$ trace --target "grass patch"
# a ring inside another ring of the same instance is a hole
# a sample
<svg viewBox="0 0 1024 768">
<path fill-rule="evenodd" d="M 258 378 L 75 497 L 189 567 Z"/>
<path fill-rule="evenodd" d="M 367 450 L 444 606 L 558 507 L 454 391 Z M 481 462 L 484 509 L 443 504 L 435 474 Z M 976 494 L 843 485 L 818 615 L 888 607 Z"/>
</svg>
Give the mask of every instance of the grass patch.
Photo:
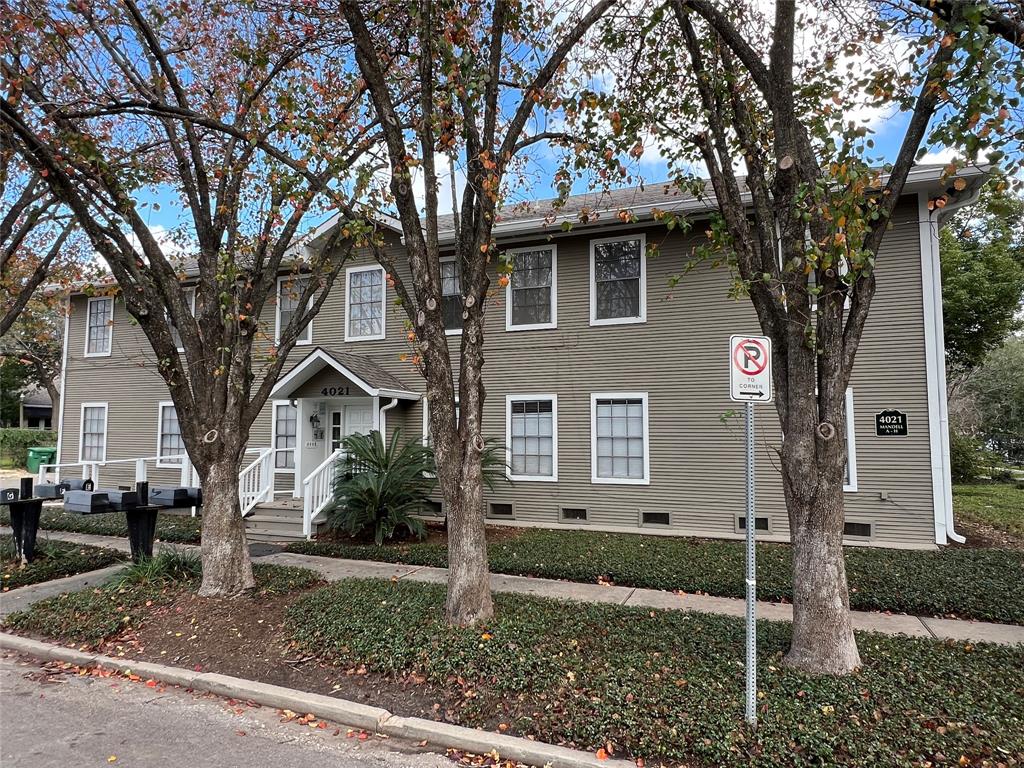
<svg viewBox="0 0 1024 768">
<path fill-rule="evenodd" d="M 116 512 L 88 515 L 67 512 L 58 508 L 44 508 L 40 520 L 40 529 L 74 532 L 88 534 L 127 537 L 127 526 L 123 512 Z M 156 538 L 162 541 L 176 543 L 199 543 L 200 539 L 201 518 L 167 514 L 160 514 L 157 519 Z M 5 506 L 0 511 L 0 524 L 10 525 L 9 510 Z"/>
<path fill-rule="evenodd" d="M 151 560 L 129 566 L 101 587 L 67 593 L 38 602 L 25 610 L 9 615 L 4 627 L 64 642 L 94 646 L 127 630 L 137 628 L 144 623 L 154 608 L 171 603 L 182 592 L 198 590 L 202 566 L 199 557 L 192 552 L 163 551 Z M 274 595 L 308 588 L 324 583 L 319 574 L 306 569 L 257 563 L 254 567 L 257 595 Z"/>
<path fill-rule="evenodd" d="M 444 587 L 404 582 L 345 580 L 302 596 L 289 608 L 286 629 L 299 646 L 340 665 L 366 665 L 370 672 L 407 679 L 413 675 L 443 689 L 459 723 L 493 729 L 505 722 L 513 733 L 592 750 L 611 740 L 618 754 L 719 766 L 834 765 L 924 765 L 931 763 L 978 764 L 991 757 L 1005 764 L 1024 759 L 1024 650 L 995 646 L 975 646 L 863 634 L 858 637 L 865 668 L 846 679 L 812 678 L 782 669 L 781 658 L 789 638 L 788 624 L 759 623 L 760 699 L 759 728 L 752 738 L 743 728 L 743 621 L 734 618 L 603 605 L 573 604 L 506 594 L 495 595 L 495 620 L 481 629 L 456 629 L 443 623 Z"/>
<path fill-rule="evenodd" d="M 743 542 L 576 531 L 527 529 L 519 535 L 494 542 L 487 547 L 492 572 L 594 583 L 600 576 L 626 586 L 736 597 L 745 596 Z M 915 551 L 857 547 L 846 549 L 846 563 L 851 592 L 851 606 L 856 609 L 959 617 L 1010 623 L 1024 623 L 1024 593 L 1017 589 L 1024 565 L 1024 553 L 991 549 L 947 549 L 940 551 Z M 286 551 L 323 556 L 447 567 L 445 544 L 432 542 L 374 546 L 331 541 L 289 543 Z M 759 598 L 772 601 L 792 600 L 791 553 L 789 545 L 759 544 L 757 572 Z"/>
<path fill-rule="evenodd" d="M 968 521 L 986 524 L 1006 533 L 1024 540 L 1024 490 L 1017 489 L 1014 483 L 989 483 L 987 484 L 976 484 L 958 485 L 953 487 L 954 506 L 956 515 Z"/>
<path fill-rule="evenodd" d="M 13 536 L 3 534 L 0 538 L 0 585 L 4 591 L 103 568 L 123 560 L 125 556 L 117 551 L 42 538 L 37 539 L 35 560 L 23 567 L 16 559 Z"/>
</svg>

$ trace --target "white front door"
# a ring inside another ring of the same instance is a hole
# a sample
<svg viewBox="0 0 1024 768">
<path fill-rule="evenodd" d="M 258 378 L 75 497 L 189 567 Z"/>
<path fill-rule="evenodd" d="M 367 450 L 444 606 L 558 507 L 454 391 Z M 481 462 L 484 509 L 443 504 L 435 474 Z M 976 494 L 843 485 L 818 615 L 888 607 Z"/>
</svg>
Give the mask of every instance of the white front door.
<svg viewBox="0 0 1024 768">
<path fill-rule="evenodd" d="M 371 405 L 345 405 L 330 412 L 328 450 L 332 453 L 340 448 L 344 437 L 354 434 L 367 434 L 373 429 L 372 409 Z"/>
</svg>

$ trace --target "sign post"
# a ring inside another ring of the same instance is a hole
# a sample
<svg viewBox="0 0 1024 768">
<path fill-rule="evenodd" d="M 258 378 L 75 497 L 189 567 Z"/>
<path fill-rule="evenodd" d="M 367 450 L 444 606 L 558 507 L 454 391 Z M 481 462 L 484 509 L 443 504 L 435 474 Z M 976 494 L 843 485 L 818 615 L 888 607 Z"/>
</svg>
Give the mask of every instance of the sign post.
<svg viewBox="0 0 1024 768">
<path fill-rule="evenodd" d="M 771 340 L 765 337 L 735 335 L 730 338 L 730 397 L 733 401 L 745 403 L 746 469 L 746 513 L 745 524 L 746 558 L 745 580 L 746 586 L 746 691 L 745 720 L 752 727 L 756 727 L 757 676 L 756 671 L 756 567 L 755 535 L 756 531 L 755 490 L 754 402 L 772 402 L 773 396 L 771 373 Z"/>
</svg>

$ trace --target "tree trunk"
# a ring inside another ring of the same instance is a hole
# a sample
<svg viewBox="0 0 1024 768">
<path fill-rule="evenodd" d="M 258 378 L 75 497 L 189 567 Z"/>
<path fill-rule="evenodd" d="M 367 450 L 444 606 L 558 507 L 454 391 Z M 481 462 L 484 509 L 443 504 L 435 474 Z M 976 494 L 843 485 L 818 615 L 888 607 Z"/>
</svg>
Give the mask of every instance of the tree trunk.
<svg viewBox="0 0 1024 768">
<path fill-rule="evenodd" d="M 449 504 L 448 517 L 448 580 L 445 616 L 448 623 L 457 626 L 468 626 L 493 617 L 493 606 L 490 586 L 484 514 L 483 483 L 479 453 L 467 445 L 463 468 L 462 481 L 454 502 Z"/>
<path fill-rule="evenodd" d="M 225 450 L 226 456 L 219 456 L 208 465 L 203 480 L 203 514 L 201 544 L 202 560 L 202 584 L 198 594 L 203 597 L 232 596 L 255 586 L 247 545 L 244 521 L 242 517 L 238 492 L 239 462 L 235 451 Z"/>
<path fill-rule="evenodd" d="M 793 558 L 793 608 L 792 643 L 784 661 L 787 666 L 815 674 L 848 674 L 861 665 L 849 610 L 849 598 L 842 544 L 843 514 L 842 473 L 819 472 L 812 494 L 803 492 L 813 481 L 809 479 L 804 487 L 795 487 L 788 477 L 784 478 L 790 520 Z M 813 476 L 814 466 L 804 467 L 804 474 Z"/>
</svg>

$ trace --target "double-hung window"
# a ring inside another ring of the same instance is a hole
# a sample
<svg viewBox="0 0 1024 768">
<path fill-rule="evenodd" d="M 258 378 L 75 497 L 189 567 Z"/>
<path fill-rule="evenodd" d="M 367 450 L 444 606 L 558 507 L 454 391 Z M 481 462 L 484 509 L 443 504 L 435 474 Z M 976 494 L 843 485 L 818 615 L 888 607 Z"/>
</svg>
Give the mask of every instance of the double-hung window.
<svg viewBox="0 0 1024 768">
<path fill-rule="evenodd" d="M 157 465 L 163 467 L 180 467 L 182 462 L 178 457 L 186 453 L 186 449 L 182 436 L 179 422 L 173 402 L 168 401 L 159 403 L 158 446 L 158 458 Z"/>
<path fill-rule="evenodd" d="M 845 412 L 847 459 L 845 470 L 844 491 L 851 492 L 857 492 L 857 472 L 855 430 L 854 396 L 852 388 L 847 388 L 845 395 Z"/>
<path fill-rule="evenodd" d="M 440 267 L 442 294 L 442 309 L 446 333 L 451 334 L 461 333 L 463 322 L 463 301 L 461 285 L 461 266 L 457 258 L 452 257 L 440 260 Z"/>
<path fill-rule="evenodd" d="M 286 276 L 278 279 L 277 325 L 275 337 L 279 344 L 281 335 L 291 322 L 296 313 L 300 313 L 306 310 L 300 308 L 300 297 L 307 287 L 309 276 L 291 277 Z M 299 333 L 296 340 L 296 345 L 305 345 L 311 343 L 313 330 L 311 320 Z"/>
<path fill-rule="evenodd" d="M 592 483 L 648 484 L 650 479 L 649 456 L 648 397 L 646 392 L 631 393 L 594 393 L 591 397 L 592 471 Z"/>
<path fill-rule="evenodd" d="M 87 328 L 85 356 L 110 356 L 111 348 L 113 325 L 114 299 L 110 297 L 94 297 L 87 300 Z"/>
<path fill-rule="evenodd" d="M 645 238 L 643 234 L 624 237 L 608 238 L 590 241 L 590 321 L 591 325 L 618 324 L 642 322 L 646 321 L 646 255 Z"/>
<path fill-rule="evenodd" d="M 295 450 L 297 446 L 297 407 L 286 401 L 274 402 L 273 418 L 273 446 L 275 450 L 275 469 L 289 471 L 293 471 L 295 467 Z"/>
<path fill-rule="evenodd" d="M 506 444 L 508 448 L 508 477 L 513 480 L 557 481 L 557 397 L 553 395 L 508 395 L 506 413 Z"/>
<path fill-rule="evenodd" d="M 196 306 L 196 287 L 185 287 L 183 290 L 185 302 L 191 315 L 195 316 Z M 176 347 L 179 351 L 183 351 L 183 346 L 180 333 L 169 313 L 168 314 L 168 320 L 172 336 Z"/>
<path fill-rule="evenodd" d="M 79 456 L 79 461 L 96 461 L 101 462 L 106 460 L 107 413 L 109 408 L 107 403 L 83 403 L 81 407 L 81 438 Z"/>
<path fill-rule="evenodd" d="M 346 326 L 345 341 L 376 340 L 385 339 L 385 270 L 377 265 L 366 266 L 351 267 L 346 270 Z"/>
<path fill-rule="evenodd" d="M 512 270 L 506 292 L 506 330 L 523 330 L 553 328 L 557 326 L 556 311 L 557 300 L 556 247 L 550 246 L 518 249 L 509 253 L 512 263 Z"/>
</svg>

